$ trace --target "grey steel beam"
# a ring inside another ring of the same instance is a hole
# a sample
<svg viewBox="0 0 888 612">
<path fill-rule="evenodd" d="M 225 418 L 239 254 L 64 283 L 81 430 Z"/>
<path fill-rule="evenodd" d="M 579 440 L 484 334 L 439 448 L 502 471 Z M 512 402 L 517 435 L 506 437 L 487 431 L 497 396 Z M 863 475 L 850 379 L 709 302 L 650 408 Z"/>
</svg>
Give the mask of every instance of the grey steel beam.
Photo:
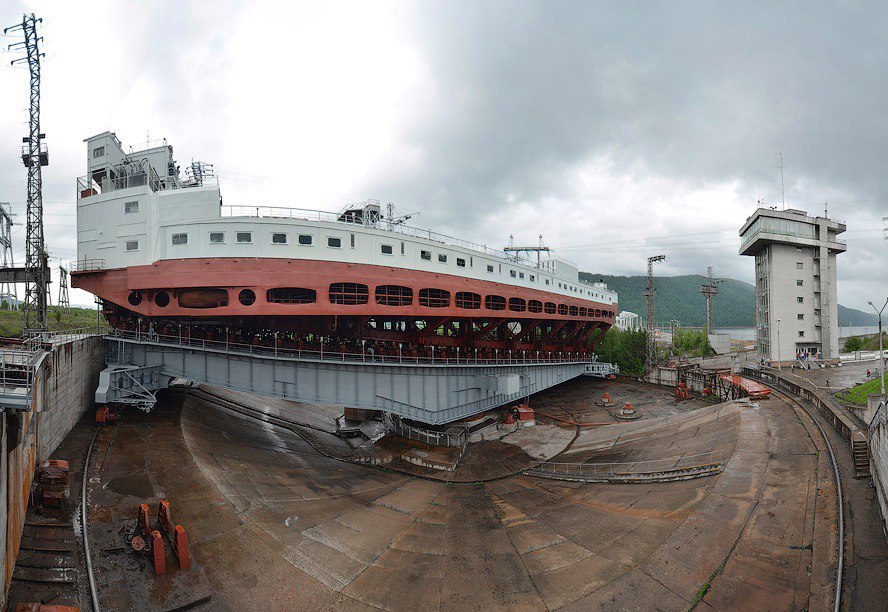
<svg viewBox="0 0 888 612">
<path fill-rule="evenodd" d="M 429 424 L 441 424 L 461 419 L 486 410 L 521 400 L 527 396 L 583 374 L 614 371 L 607 368 L 589 368 L 590 361 L 533 362 L 486 364 L 462 363 L 439 364 L 360 361 L 308 358 L 266 353 L 244 354 L 217 348 L 173 345 L 148 339 L 127 339 L 109 336 L 110 354 L 109 366 L 115 368 L 126 366 L 150 369 L 159 381 L 176 377 L 228 388 L 299 401 L 321 403 L 386 411 Z"/>
</svg>

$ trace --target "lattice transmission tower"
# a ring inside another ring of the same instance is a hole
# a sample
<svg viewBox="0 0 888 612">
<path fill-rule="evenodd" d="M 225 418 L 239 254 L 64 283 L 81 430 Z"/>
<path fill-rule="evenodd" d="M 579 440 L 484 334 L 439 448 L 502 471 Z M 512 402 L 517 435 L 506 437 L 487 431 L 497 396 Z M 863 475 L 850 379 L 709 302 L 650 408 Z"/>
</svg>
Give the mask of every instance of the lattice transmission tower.
<svg viewBox="0 0 888 612">
<path fill-rule="evenodd" d="M 714 334 L 714 322 L 712 301 L 714 296 L 718 294 L 719 290 L 717 284 L 722 282 L 722 279 L 714 279 L 712 275 L 712 267 L 709 265 L 707 272 L 707 281 L 701 287 L 700 292 L 706 300 L 707 310 L 706 324 L 707 326 L 706 334 Z"/>
<path fill-rule="evenodd" d="M 14 263 L 12 245 L 12 230 L 13 222 L 11 216 L 10 207 L 8 203 L 0 203 L 0 249 L 2 253 L 0 260 L 3 269 L 14 268 Z M 8 278 L 3 278 L 0 284 L 0 303 L 6 302 L 10 310 L 15 310 L 18 306 L 17 288 L 15 282 L 11 282 Z"/>
<path fill-rule="evenodd" d="M 647 356 L 645 362 L 645 371 L 649 373 L 657 362 L 654 317 L 654 296 L 655 292 L 653 282 L 653 265 L 655 262 L 666 261 L 666 255 L 658 255 L 647 258 L 647 287 L 644 293 L 646 300 L 646 342 Z"/>
<path fill-rule="evenodd" d="M 40 66 L 42 54 L 39 50 L 39 44 L 42 38 L 37 36 L 37 25 L 43 20 L 35 18 L 34 14 L 25 14 L 21 23 L 5 29 L 4 33 L 21 31 L 25 40 L 8 45 L 10 50 L 24 51 L 24 56 L 11 61 L 12 65 L 27 63 L 30 76 L 29 134 L 23 139 L 22 160 L 27 170 L 26 248 L 25 260 L 26 292 L 23 304 L 25 333 L 46 331 L 47 327 L 47 302 L 50 274 L 44 241 L 42 187 L 42 177 L 41 168 L 48 165 L 48 150 L 42 142 L 45 136 L 40 129 Z"/>
<path fill-rule="evenodd" d="M 70 314 L 70 308 L 68 290 L 68 271 L 60 262 L 59 269 L 60 280 L 58 300 L 58 307 L 65 310 L 66 314 Z"/>
</svg>

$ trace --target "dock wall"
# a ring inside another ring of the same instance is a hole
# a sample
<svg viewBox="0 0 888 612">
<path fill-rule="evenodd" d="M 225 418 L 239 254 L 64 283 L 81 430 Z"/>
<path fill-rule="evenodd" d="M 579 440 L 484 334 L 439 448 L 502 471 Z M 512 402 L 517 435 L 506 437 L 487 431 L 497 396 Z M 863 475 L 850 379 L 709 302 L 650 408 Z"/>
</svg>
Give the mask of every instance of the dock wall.
<svg viewBox="0 0 888 612">
<path fill-rule="evenodd" d="M 22 413 L 0 411 L 0 510 L 0 533 L 3 537 L 0 549 L 0 566 L 2 570 L 3 588 L 0 592 L 0 609 L 6 609 L 6 599 L 24 526 L 29 494 L 36 465 L 41 461 L 48 459 L 84 412 L 92 410 L 94 394 L 98 381 L 98 372 L 104 367 L 105 345 L 101 336 L 83 336 L 67 341 L 54 343 L 39 363 L 32 388 L 33 406 L 31 411 Z"/>
</svg>

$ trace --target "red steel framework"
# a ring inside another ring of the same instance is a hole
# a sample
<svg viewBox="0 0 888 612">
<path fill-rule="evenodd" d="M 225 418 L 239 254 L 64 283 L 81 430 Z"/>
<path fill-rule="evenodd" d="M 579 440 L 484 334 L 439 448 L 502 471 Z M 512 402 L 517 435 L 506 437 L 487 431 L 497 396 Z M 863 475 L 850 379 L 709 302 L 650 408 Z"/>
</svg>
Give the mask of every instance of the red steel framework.
<svg viewBox="0 0 888 612">
<path fill-rule="evenodd" d="M 618 306 L 536 289 L 439 273 L 353 263 L 269 258 L 199 258 L 159 261 L 151 265 L 109 270 L 95 269 L 72 272 L 73 286 L 92 292 L 103 300 L 105 316 L 116 329 L 149 331 L 171 336 L 184 327 L 187 336 L 251 343 L 269 341 L 288 348 L 312 348 L 312 343 L 323 337 L 329 346 L 353 351 L 357 342 L 372 342 L 380 352 L 397 344 L 398 350 L 421 357 L 430 347 L 449 349 L 551 351 L 589 353 L 614 321 Z"/>
</svg>

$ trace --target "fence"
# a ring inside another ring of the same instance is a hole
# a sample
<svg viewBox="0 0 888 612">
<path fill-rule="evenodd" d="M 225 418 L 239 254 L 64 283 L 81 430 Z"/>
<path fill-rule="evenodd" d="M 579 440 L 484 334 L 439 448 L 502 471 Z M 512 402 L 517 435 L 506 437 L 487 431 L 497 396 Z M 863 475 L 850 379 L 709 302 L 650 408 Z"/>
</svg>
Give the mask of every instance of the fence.
<svg viewBox="0 0 888 612">
<path fill-rule="evenodd" d="M 143 343 L 218 351 L 248 355 L 303 360 L 318 360 L 357 363 L 405 364 L 445 366 L 472 365 L 520 365 L 586 363 L 596 363 L 596 357 L 578 353 L 562 352 L 541 354 L 535 351 L 502 350 L 494 359 L 479 358 L 467 349 L 468 355 L 452 357 L 436 357 L 433 351 L 430 357 L 417 357 L 406 355 L 386 355 L 364 351 L 357 353 L 325 350 L 322 343 L 319 350 L 279 348 L 276 338 L 270 338 L 273 342 L 273 346 L 237 343 L 226 340 L 212 340 L 191 338 L 186 335 L 164 335 L 151 332 L 113 330 L 106 338 L 110 340 L 133 340 Z"/>
</svg>

